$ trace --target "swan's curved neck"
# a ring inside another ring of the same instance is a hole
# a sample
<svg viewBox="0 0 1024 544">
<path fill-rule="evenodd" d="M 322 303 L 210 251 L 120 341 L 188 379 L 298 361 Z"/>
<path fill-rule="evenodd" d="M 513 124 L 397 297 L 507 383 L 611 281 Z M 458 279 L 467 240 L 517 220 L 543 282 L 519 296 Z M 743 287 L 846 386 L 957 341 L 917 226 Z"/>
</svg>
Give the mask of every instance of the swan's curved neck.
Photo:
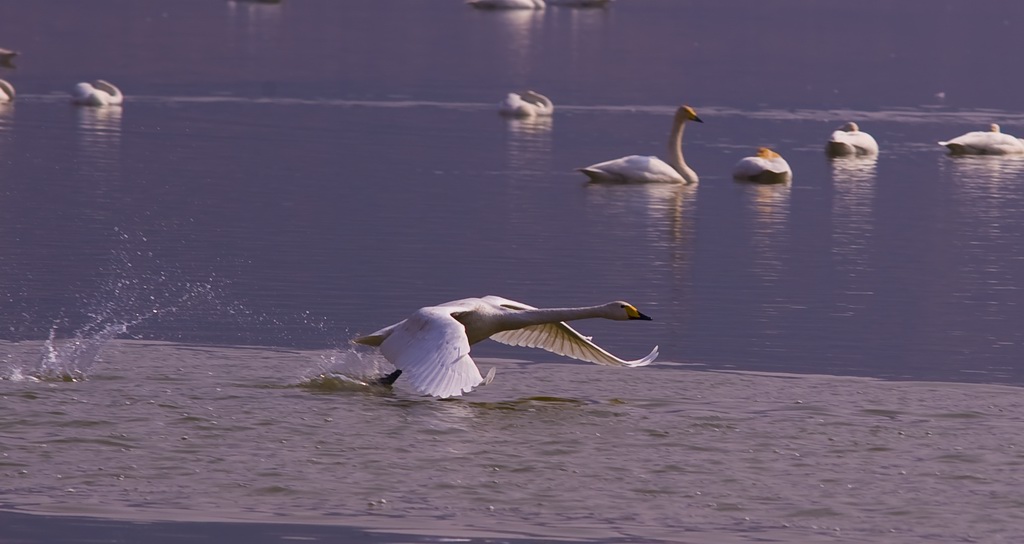
<svg viewBox="0 0 1024 544">
<path fill-rule="evenodd" d="M 685 162 L 682 151 L 682 143 L 685 126 L 685 119 L 675 120 L 670 136 L 668 144 L 668 153 L 670 164 L 688 183 L 694 183 L 698 181 L 696 172 L 690 168 Z"/>
</svg>

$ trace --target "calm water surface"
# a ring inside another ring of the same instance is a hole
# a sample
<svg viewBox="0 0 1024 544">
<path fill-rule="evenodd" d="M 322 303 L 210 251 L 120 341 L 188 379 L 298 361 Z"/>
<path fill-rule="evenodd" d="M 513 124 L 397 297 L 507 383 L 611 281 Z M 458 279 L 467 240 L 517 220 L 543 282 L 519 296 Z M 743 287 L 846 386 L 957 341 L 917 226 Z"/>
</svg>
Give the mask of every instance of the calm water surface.
<svg viewBox="0 0 1024 544">
<path fill-rule="evenodd" d="M 308 527 L 302 538 L 360 540 L 352 528 L 408 533 L 416 538 L 737 541 L 1010 541 L 1021 531 L 1024 352 L 1024 160 L 952 159 L 935 142 L 997 122 L 1009 133 L 1024 134 L 1019 75 L 984 55 L 1023 47 L 1024 4 L 923 1 L 857 3 L 622 0 L 605 9 L 507 13 L 474 11 L 457 1 L 295 0 L 273 5 L 224 1 L 55 1 L 0 1 L 2 46 L 22 50 L 14 68 L 0 71 L 18 90 L 17 102 L 0 108 L 0 504 L 24 512 L 177 523 L 197 541 L 209 536 L 202 522 L 276 522 Z M 622 298 L 656 319 L 649 323 L 582 322 L 578 327 L 617 355 L 634 359 L 659 344 L 662 363 L 637 370 L 608 369 L 487 342 L 473 348 L 478 362 L 499 368 L 496 383 L 455 402 L 420 398 L 401 386 L 382 392 L 351 381 L 389 368 L 373 351 L 348 349 L 346 339 L 397 321 L 419 306 L 492 293 L 540 306 L 587 305 Z M 574 168 L 632 153 L 663 155 L 672 112 L 679 103 L 691 104 L 706 122 L 688 126 L 684 150 L 702 182 L 696 186 L 588 186 Z M 738 184 L 728 176 L 734 162 L 768 144 L 794 166 L 793 184 L 769 187 Z M 883 153 L 875 160 L 827 160 L 821 150 L 829 132 L 850 119 L 878 138 Z M 505 92 L 530 87 L 552 96 L 557 114 L 543 121 L 507 121 L 495 114 Z M 123 109 L 75 109 L 66 100 L 73 83 L 99 77 L 116 82 L 129 97 Z M 73 539 L 83 533 L 61 524 L 26 524 L 23 540 Z"/>
</svg>

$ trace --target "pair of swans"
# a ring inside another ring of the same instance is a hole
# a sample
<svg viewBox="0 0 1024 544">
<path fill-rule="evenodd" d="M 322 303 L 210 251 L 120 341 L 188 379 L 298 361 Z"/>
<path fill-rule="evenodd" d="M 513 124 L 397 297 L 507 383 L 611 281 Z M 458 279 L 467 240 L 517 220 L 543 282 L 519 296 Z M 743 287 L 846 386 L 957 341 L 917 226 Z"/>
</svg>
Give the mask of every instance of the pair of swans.
<svg viewBox="0 0 1024 544">
<path fill-rule="evenodd" d="M 668 143 L 669 163 L 653 156 L 632 155 L 578 169 L 594 183 L 677 183 L 690 184 L 697 183 L 699 179 L 695 171 L 686 164 L 682 151 L 682 141 L 686 123 L 690 121 L 704 123 L 691 107 L 684 105 L 676 109 Z M 787 182 L 792 173 L 787 162 L 776 153 L 766 148 L 762 148 L 757 156 L 744 158 L 734 168 L 733 176 L 737 179 L 766 183 Z"/>
<path fill-rule="evenodd" d="M 1001 132 L 1000 125 L 992 123 L 988 131 L 973 131 L 947 141 L 937 142 L 948 149 L 951 155 L 1015 155 L 1024 154 L 1024 140 Z"/>
<path fill-rule="evenodd" d="M 508 93 L 507 97 L 499 104 L 499 113 L 504 116 L 520 118 L 525 118 L 539 116 L 549 116 L 553 114 L 554 108 L 553 103 L 545 96 L 532 90 L 528 90 L 522 93 Z"/>
<path fill-rule="evenodd" d="M 939 141 L 939 145 L 946 147 L 952 155 L 1015 155 L 1024 154 L 1024 140 L 1001 132 L 1000 125 L 992 123 L 987 131 L 972 131 L 947 141 Z M 879 150 L 878 144 L 870 134 L 860 131 L 856 123 L 849 122 L 839 130 L 835 131 L 826 146 L 826 151 L 830 157 L 851 156 L 864 156 L 877 155 Z"/>
<path fill-rule="evenodd" d="M 564 322 L 592 318 L 603 318 L 613 320 L 652 320 L 628 303 L 620 301 L 588 307 L 541 309 L 497 296 L 486 296 L 481 298 L 468 298 L 419 309 L 406 319 L 371 334 L 353 339 L 354 343 L 379 347 L 381 354 L 398 369 L 380 381 L 389 385 L 400 376 L 406 376 L 409 384 L 419 393 L 444 398 L 461 395 L 489 382 L 494 378 L 495 369 L 491 369 L 485 379 L 469 354 L 471 345 L 489 338 L 508 345 L 540 348 L 561 355 L 601 365 L 629 367 L 647 366 L 659 355 L 657 346 L 645 357 L 635 360 L 623 360 L 603 349 Z"/>
<path fill-rule="evenodd" d="M 104 80 L 97 80 L 92 83 L 83 82 L 76 84 L 71 93 L 71 100 L 73 104 L 88 106 L 101 106 L 120 105 L 124 102 L 124 97 L 120 90 L 112 84 Z"/>
<path fill-rule="evenodd" d="M 0 79 L 0 103 L 9 102 L 13 101 L 15 97 L 15 92 L 14 88 L 10 83 L 5 80 Z"/>
</svg>

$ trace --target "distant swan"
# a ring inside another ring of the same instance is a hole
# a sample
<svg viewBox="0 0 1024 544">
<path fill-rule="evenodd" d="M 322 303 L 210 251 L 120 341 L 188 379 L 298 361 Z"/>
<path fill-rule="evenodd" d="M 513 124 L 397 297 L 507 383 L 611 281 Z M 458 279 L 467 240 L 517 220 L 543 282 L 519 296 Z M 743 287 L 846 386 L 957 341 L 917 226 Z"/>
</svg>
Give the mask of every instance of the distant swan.
<svg viewBox="0 0 1024 544">
<path fill-rule="evenodd" d="M 467 3 L 474 8 L 485 9 L 545 9 L 545 0 L 467 0 Z"/>
<path fill-rule="evenodd" d="M 578 170 L 588 176 L 592 182 L 627 183 L 660 182 L 665 183 L 698 183 L 698 175 L 685 162 L 682 151 L 682 142 L 685 122 L 690 121 L 703 122 L 690 106 L 680 106 L 676 111 L 668 144 L 669 164 L 654 156 L 633 155 L 592 165 Z"/>
<path fill-rule="evenodd" d="M 9 67 L 13 67 L 12 61 L 20 52 L 4 48 L 0 48 L 0 65 Z"/>
<path fill-rule="evenodd" d="M 0 79 L 0 103 L 13 101 L 15 97 L 15 91 L 13 87 L 10 83 L 5 80 Z"/>
<path fill-rule="evenodd" d="M 552 102 L 545 96 L 531 90 L 528 90 L 521 94 L 513 93 L 509 93 L 505 99 L 499 103 L 499 111 L 502 115 L 521 118 L 537 116 L 552 115 L 554 107 Z"/>
<path fill-rule="evenodd" d="M 493 379 L 493 367 L 485 380 L 469 354 L 471 345 L 489 338 L 508 345 L 540 348 L 561 355 L 601 365 L 633 367 L 645 366 L 654 361 L 658 354 L 657 346 L 645 358 L 629 361 L 616 357 L 570 327 L 565 321 L 593 318 L 617 320 L 651 320 L 629 303 L 618 301 L 598 306 L 574 308 L 541 309 L 496 296 L 487 296 L 480 298 L 468 298 L 419 309 L 406 319 L 369 335 L 353 339 L 354 343 L 378 347 L 383 356 L 398 369 L 383 380 L 389 384 L 402 375 L 407 377 L 411 386 L 420 393 L 443 398 L 462 395 Z"/>
<path fill-rule="evenodd" d="M 96 106 L 119 105 L 123 103 L 124 96 L 117 87 L 110 83 L 103 80 L 97 80 L 91 84 L 84 82 L 76 84 L 72 91 L 72 102 L 79 105 Z"/>
<path fill-rule="evenodd" d="M 756 156 L 742 158 L 734 167 L 733 175 L 735 179 L 760 183 L 784 183 L 790 181 L 792 173 L 790 166 L 779 154 L 766 147 L 761 147 Z"/>
<path fill-rule="evenodd" d="M 826 153 L 831 157 L 853 156 L 860 155 L 876 155 L 880 151 L 877 142 L 870 134 L 860 131 L 858 125 L 853 122 L 848 122 L 839 129 L 833 132 L 830 139 L 826 145 Z"/>
<path fill-rule="evenodd" d="M 976 131 L 967 133 L 948 141 L 940 141 L 939 144 L 947 147 L 952 155 L 999 155 L 1020 154 L 1024 153 L 1024 141 L 1008 134 L 1001 133 L 999 125 L 992 123 L 989 131 Z"/>
</svg>

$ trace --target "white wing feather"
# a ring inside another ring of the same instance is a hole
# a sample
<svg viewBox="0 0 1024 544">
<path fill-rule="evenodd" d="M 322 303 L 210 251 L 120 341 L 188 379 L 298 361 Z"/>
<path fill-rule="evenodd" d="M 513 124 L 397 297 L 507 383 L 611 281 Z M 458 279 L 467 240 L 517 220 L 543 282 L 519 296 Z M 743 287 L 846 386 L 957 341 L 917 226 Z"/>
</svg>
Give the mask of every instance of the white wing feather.
<svg viewBox="0 0 1024 544">
<path fill-rule="evenodd" d="M 538 348 L 557 354 L 600 365 L 633 367 L 646 366 L 653 362 L 658 357 L 658 346 L 654 348 L 651 353 L 640 359 L 631 361 L 618 358 L 594 343 L 565 323 L 559 322 L 526 327 L 521 329 L 500 332 L 492 335 L 491 339 L 508 345 Z M 486 296 L 482 300 L 504 307 L 517 310 L 536 309 L 531 306 L 497 296 Z"/>
<path fill-rule="evenodd" d="M 403 371 L 402 377 L 417 391 L 424 394 L 443 398 L 461 395 L 480 385 L 483 379 L 475 363 L 469 355 L 470 347 L 463 325 L 451 316 L 451 312 L 459 309 L 440 306 L 422 308 L 404 321 L 394 326 L 390 334 L 380 345 L 380 351 L 395 367 Z"/>
<path fill-rule="evenodd" d="M 639 182 L 650 183 L 672 183 L 685 182 L 684 178 L 671 166 L 656 156 L 648 156 L 633 155 L 595 164 L 578 170 L 588 175 L 593 181 L 600 182 L 635 183 Z"/>
</svg>

